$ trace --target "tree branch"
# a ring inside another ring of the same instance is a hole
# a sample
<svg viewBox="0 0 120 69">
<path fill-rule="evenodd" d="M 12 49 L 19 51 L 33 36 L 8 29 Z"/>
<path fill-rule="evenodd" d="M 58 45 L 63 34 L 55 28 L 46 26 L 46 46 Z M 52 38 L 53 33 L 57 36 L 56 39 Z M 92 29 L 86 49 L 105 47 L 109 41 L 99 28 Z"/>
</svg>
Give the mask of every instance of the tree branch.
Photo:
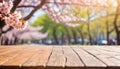
<svg viewBox="0 0 120 69">
<path fill-rule="evenodd" d="M 35 8 L 37 6 L 31 5 L 20 5 L 22 6 L 17 6 L 17 8 L 21 8 L 25 7 L 25 8 L 29 7 L 30 8 Z"/>
<path fill-rule="evenodd" d="M 113 32 L 115 29 L 114 28 L 110 30 L 109 33 L 109 34 Z M 120 28 L 120 26 L 117 27 Z"/>
<path fill-rule="evenodd" d="M 24 20 L 27 20 L 31 18 L 35 12 L 43 6 L 46 0 L 42 0 L 40 4 L 35 7 L 35 9 L 33 9 L 30 13 L 30 14 L 25 17 L 24 16 Z"/>
<path fill-rule="evenodd" d="M 14 28 L 10 26 L 6 31 L 2 31 L 2 33 L 5 33 L 13 29 Z"/>
<path fill-rule="evenodd" d="M 14 0 L 13 2 L 13 6 L 11 10 L 11 13 L 13 13 L 16 9 L 19 4 L 22 0 Z"/>
</svg>

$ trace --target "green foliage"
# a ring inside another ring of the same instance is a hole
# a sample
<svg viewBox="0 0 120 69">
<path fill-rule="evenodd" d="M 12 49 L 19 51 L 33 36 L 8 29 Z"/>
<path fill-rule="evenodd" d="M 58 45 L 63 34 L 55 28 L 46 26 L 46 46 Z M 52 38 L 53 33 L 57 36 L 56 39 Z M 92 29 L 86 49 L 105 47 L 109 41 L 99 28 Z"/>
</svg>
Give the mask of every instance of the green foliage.
<svg viewBox="0 0 120 69">
<path fill-rule="evenodd" d="M 81 33 L 83 36 L 84 37 L 88 39 L 89 34 L 88 29 L 88 22 L 90 26 L 90 33 L 93 39 L 95 39 L 99 38 L 98 35 L 102 33 L 102 34 L 106 35 L 107 31 L 107 25 L 106 25 L 108 22 L 108 27 L 109 27 L 108 31 L 112 31 L 110 30 L 114 29 L 113 23 L 115 15 L 115 10 L 116 8 L 112 6 L 110 8 L 104 9 L 106 8 L 101 8 L 97 7 L 93 8 L 83 7 L 84 6 L 80 7 L 76 6 L 77 7 L 71 7 L 71 9 L 69 9 L 69 14 L 73 14 L 71 15 L 86 19 L 86 22 L 84 23 L 79 21 L 75 21 L 71 22 L 74 24 L 78 23 L 81 25 L 77 27 L 69 27 L 65 25 L 63 24 L 65 23 L 57 23 L 50 18 L 47 14 L 45 14 L 39 17 L 32 25 L 35 26 L 43 26 L 43 29 L 39 32 L 48 32 L 49 34 L 49 38 L 52 39 L 53 39 L 54 35 L 53 37 L 53 29 L 57 30 L 56 31 L 56 33 L 55 33 L 59 39 L 60 37 L 61 39 L 62 34 L 64 34 L 66 36 L 70 36 L 70 38 L 73 38 L 73 34 L 74 36 L 73 31 L 74 31 L 77 37 L 81 37 Z M 120 18 L 119 16 L 117 23 L 118 21 L 118 24 L 116 25 L 120 26 Z M 112 34 L 115 35 L 115 33 L 113 30 Z M 93 20 L 90 20 L 92 19 L 93 17 Z M 90 19 L 88 19 L 89 17 Z"/>
<path fill-rule="evenodd" d="M 46 14 L 45 14 L 39 17 L 38 18 L 32 25 L 33 26 L 41 26 L 44 28 L 39 32 L 44 32 L 42 33 L 48 32 L 49 34 L 49 38 L 52 39 L 53 39 L 53 29 L 57 30 L 56 31 L 56 34 L 58 38 L 60 38 L 63 32 L 66 36 L 68 33 L 71 37 L 71 33 L 69 28 L 71 28 L 67 26 L 62 23 L 56 23 L 56 22 L 51 19 L 53 18 L 51 18 Z"/>
</svg>

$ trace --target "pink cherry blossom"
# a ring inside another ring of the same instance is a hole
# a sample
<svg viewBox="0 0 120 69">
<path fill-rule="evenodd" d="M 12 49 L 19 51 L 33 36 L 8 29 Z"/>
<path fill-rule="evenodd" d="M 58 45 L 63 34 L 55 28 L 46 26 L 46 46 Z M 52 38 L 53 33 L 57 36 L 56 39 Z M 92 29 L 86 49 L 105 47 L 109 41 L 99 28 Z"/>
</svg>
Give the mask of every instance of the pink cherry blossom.
<svg viewBox="0 0 120 69">
<path fill-rule="evenodd" d="M 8 14 L 9 14 L 11 9 L 13 6 L 12 2 L 10 1 L 8 2 L 3 2 L 0 6 L 0 12 L 7 15 Z"/>
<path fill-rule="evenodd" d="M 22 19 L 21 20 L 21 15 L 19 14 L 14 14 L 16 13 L 9 15 L 9 17 L 5 17 L 4 20 L 5 18 L 5 23 L 8 25 L 13 27 L 17 29 L 24 29 L 26 27 L 27 23 L 27 22 Z"/>
<path fill-rule="evenodd" d="M 0 14 L 0 18 L 2 18 L 2 14 Z"/>
<path fill-rule="evenodd" d="M 2 2 L 0 5 L 0 11 L 1 15 L 0 13 L 0 18 L 4 20 L 7 25 L 11 26 L 16 29 L 24 29 L 26 27 L 27 23 L 27 22 L 23 20 L 20 12 L 17 12 L 10 14 L 10 11 L 13 6 L 13 3 L 10 1 L 6 2 Z"/>
</svg>

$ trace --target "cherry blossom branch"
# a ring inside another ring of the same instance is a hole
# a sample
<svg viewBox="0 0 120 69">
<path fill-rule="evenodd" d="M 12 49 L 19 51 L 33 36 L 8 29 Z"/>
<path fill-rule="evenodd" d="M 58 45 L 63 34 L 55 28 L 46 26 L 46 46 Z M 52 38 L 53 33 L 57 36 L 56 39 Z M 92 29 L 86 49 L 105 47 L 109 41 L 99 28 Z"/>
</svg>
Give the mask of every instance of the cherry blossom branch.
<svg viewBox="0 0 120 69">
<path fill-rule="evenodd" d="M 39 9 L 44 5 L 46 0 L 42 0 L 40 4 L 35 7 L 30 13 L 30 14 L 25 17 L 24 16 L 24 20 L 27 20 L 31 18 L 35 12 Z"/>
<path fill-rule="evenodd" d="M 54 4 L 58 5 L 56 4 L 63 5 L 71 5 L 76 6 L 74 5 L 84 6 L 88 6 L 101 7 L 107 7 L 105 6 L 101 6 L 97 4 L 93 5 L 86 4 L 82 3 L 69 3 L 65 2 L 67 3 L 63 2 L 64 3 L 60 2 L 45 2 L 49 4 L 49 3 Z"/>
<path fill-rule="evenodd" d="M 13 29 L 14 28 L 10 26 L 6 31 L 2 31 L 2 33 L 7 33 L 9 31 Z"/>
<path fill-rule="evenodd" d="M 0 0 L 0 2 L 3 2 L 3 0 Z"/>
<path fill-rule="evenodd" d="M 16 7 L 19 8 L 25 7 L 26 8 L 27 7 L 32 8 L 36 8 L 36 6 L 32 5 L 23 5 Z"/>
<path fill-rule="evenodd" d="M 16 9 L 19 4 L 22 0 L 14 0 L 13 2 L 13 6 L 11 10 L 11 13 L 13 13 Z"/>
</svg>

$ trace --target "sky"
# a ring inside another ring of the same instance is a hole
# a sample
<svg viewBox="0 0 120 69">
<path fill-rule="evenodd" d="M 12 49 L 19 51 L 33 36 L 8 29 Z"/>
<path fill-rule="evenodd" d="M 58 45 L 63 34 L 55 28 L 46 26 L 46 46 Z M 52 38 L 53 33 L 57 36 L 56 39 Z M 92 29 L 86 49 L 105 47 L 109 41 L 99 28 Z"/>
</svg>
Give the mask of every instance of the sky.
<svg viewBox="0 0 120 69">
<path fill-rule="evenodd" d="M 46 13 L 44 11 L 40 9 L 41 10 L 36 11 L 32 17 L 33 18 L 29 19 L 29 22 L 32 23 L 40 16 Z"/>
</svg>

